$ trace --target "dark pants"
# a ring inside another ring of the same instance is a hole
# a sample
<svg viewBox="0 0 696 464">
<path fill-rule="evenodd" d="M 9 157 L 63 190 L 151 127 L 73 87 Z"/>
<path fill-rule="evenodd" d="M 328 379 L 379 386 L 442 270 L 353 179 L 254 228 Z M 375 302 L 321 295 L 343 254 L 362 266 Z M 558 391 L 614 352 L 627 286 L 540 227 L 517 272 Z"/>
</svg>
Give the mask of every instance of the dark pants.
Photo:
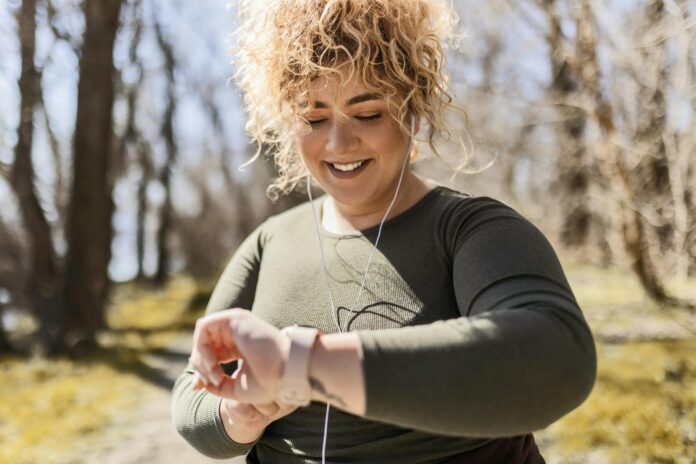
<svg viewBox="0 0 696 464">
<path fill-rule="evenodd" d="M 445 464 L 545 464 L 545 461 L 541 455 L 535 442 L 532 433 L 527 435 L 507 438 L 496 439 L 485 445 L 470 451 L 461 454 L 447 460 Z M 252 448 L 246 459 L 247 464 L 258 464 L 258 460 L 255 452 L 255 448 Z"/>
<path fill-rule="evenodd" d="M 532 434 L 527 435 L 497 439 L 483 446 L 456 456 L 446 462 L 446 464 L 545 464 L 545 459 L 541 456 Z"/>
</svg>

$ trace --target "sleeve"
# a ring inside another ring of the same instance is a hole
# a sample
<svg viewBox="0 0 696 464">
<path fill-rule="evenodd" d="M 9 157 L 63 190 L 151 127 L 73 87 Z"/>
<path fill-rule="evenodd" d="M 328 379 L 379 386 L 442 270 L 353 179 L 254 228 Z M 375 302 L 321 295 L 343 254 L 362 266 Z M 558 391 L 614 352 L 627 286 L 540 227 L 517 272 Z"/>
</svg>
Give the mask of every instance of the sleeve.
<svg viewBox="0 0 696 464">
<path fill-rule="evenodd" d="M 195 392 L 192 388 L 193 378 L 193 368 L 189 363 L 176 380 L 172 393 L 171 412 L 173 422 L 180 435 L 192 446 L 206 456 L 219 459 L 229 458 L 246 454 L 252 447 L 254 443 L 240 444 L 233 441 L 227 434 L 222 423 L 219 410 L 221 399 L 204 390 Z M 260 225 L 240 246 L 229 261 L 215 287 L 206 309 L 206 314 L 234 307 L 250 309 L 253 302 L 260 265 L 264 239 L 263 229 Z M 223 366 L 229 374 L 234 371 L 234 366 Z"/>
<path fill-rule="evenodd" d="M 594 341 L 551 246 L 538 229 L 505 206 L 507 211 L 468 221 L 469 226 L 460 227 L 452 262 L 453 285 L 461 317 L 419 326 L 358 333 L 362 344 L 366 394 L 366 417 L 376 420 L 439 434 L 474 437 L 501 437 L 528 433 L 545 427 L 579 405 L 589 394 L 596 378 L 596 355 Z"/>
</svg>

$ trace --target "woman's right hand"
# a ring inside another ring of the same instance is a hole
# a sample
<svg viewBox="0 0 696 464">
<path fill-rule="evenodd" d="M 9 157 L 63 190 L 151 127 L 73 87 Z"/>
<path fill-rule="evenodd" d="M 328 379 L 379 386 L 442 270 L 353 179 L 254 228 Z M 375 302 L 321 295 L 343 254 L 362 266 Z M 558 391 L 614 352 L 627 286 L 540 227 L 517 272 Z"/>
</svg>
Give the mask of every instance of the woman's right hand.
<svg viewBox="0 0 696 464">
<path fill-rule="evenodd" d="M 227 398 L 222 398 L 220 405 L 220 414 L 223 424 L 228 435 L 231 439 L 238 443 L 250 443 L 256 440 L 270 423 L 293 412 L 298 406 L 276 402 L 272 402 L 264 404 L 254 404 L 242 403 L 236 400 Z"/>
</svg>

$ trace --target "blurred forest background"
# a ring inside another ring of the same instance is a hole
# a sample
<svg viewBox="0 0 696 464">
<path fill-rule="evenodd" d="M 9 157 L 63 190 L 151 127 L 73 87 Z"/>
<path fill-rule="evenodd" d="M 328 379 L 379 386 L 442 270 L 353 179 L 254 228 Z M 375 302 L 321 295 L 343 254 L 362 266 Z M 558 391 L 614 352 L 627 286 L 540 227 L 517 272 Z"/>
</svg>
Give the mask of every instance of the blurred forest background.
<svg viewBox="0 0 696 464">
<path fill-rule="evenodd" d="M 165 394 L 186 355 L 185 340 L 227 258 L 250 231 L 267 217 L 306 199 L 301 193 L 270 203 L 264 191 L 275 170 L 270 162 L 261 160 L 239 171 L 255 150 L 243 132 L 245 118 L 237 89 L 227 81 L 234 71 L 228 49 L 234 46 L 235 6 L 209 0 L 3 0 L 0 4 L 0 354 L 0 366 L 8 373 L 0 402 L 0 462 L 34 462 L 29 449 L 42 453 L 41 462 L 78 462 L 67 443 L 99 443 L 109 429 L 113 450 L 119 448 L 115 425 L 143 423 L 143 415 L 119 423 L 119 410 L 145 410 L 134 404 L 132 389 L 155 385 L 151 398 Z M 696 1 L 680 0 L 454 0 L 466 38 L 448 51 L 448 69 L 457 100 L 468 112 L 467 134 L 473 172 L 453 177 L 442 161 L 426 157 L 414 166 L 419 173 L 464 192 L 495 197 L 519 209 L 546 233 L 567 265 L 569 277 L 597 337 L 601 361 L 597 393 L 573 417 L 541 436 L 551 462 L 690 462 L 696 461 L 696 310 Z M 114 457 L 96 445 L 89 445 L 101 462 L 138 462 L 147 454 Z M 38 409 L 53 420 L 51 432 L 36 431 Z M 162 453 L 179 448 L 163 442 L 149 462 L 168 462 Z M 9 386 L 14 380 L 28 386 L 21 402 Z M 96 377 L 105 380 L 90 397 L 84 387 Z M 451 163 L 458 162 L 454 147 L 443 147 Z M 63 427 L 65 437 L 55 434 L 56 423 L 74 425 Z M 84 423 L 76 419 L 79 410 L 86 411 Z"/>
</svg>

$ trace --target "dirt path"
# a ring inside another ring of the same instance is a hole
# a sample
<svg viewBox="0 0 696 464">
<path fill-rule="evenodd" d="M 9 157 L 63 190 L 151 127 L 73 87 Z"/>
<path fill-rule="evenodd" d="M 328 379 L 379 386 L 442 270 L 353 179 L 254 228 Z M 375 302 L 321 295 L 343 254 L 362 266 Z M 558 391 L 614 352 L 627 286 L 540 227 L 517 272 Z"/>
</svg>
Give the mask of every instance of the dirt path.
<svg viewBox="0 0 696 464">
<path fill-rule="evenodd" d="M 161 464 L 207 464 L 225 462 L 237 464 L 245 463 L 243 458 L 236 458 L 228 461 L 212 460 L 200 454 L 179 436 L 171 421 L 170 414 L 170 391 L 175 379 L 184 367 L 190 348 L 190 337 L 187 336 L 171 345 L 168 356 L 152 356 L 145 360 L 148 365 L 160 373 L 169 383 L 170 389 L 149 385 L 145 390 L 136 394 L 142 395 L 141 408 L 137 413 L 121 418 L 106 430 L 96 443 L 88 446 L 88 450 L 80 455 L 76 462 L 107 464 L 125 464 L 138 463 Z"/>
</svg>

